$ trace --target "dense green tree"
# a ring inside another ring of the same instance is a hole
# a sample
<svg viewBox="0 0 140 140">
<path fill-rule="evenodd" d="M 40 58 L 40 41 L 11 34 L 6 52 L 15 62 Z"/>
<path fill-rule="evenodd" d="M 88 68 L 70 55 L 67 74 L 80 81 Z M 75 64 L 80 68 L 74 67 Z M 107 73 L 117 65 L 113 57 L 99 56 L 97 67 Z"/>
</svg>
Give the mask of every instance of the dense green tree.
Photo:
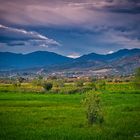
<svg viewBox="0 0 140 140">
<path fill-rule="evenodd" d="M 43 85 L 42 85 L 45 90 L 48 91 L 52 89 L 53 85 L 54 84 L 47 82 L 49 83 L 43 83 Z"/>
<path fill-rule="evenodd" d="M 86 108 L 86 114 L 88 122 L 88 124 L 93 125 L 91 124 L 98 123 L 102 123 L 103 121 L 103 117 L 101 108 L 101 104 L 99 95 L 94 91 L 91 91 L 87 93 L 85 99 L 83 101 Z"/>
</svg>

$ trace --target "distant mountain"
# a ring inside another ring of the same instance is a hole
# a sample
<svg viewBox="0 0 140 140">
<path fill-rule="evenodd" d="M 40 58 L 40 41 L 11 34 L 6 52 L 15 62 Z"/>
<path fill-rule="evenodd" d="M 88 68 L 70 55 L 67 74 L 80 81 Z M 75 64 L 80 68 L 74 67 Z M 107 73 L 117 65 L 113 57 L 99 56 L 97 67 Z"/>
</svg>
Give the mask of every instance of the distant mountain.
<svg viewBox="0 0 140 140">
<path fill-rule="evenodd" d="M 127 49 L 124 49 L 120 50 L 111 54 L 107 54 L 105 55 L 93 53 L 81 56 L 82 57 L 77 58 L 77 61 L 101 61 L 105 62 L 108 61 L 112 61 L 126 57 L 127 57 L 139 54 L 140 56 L 140 49 L 133 49 L 129 50 Z"/>
<path fill-rule="evenodd" d="M 129 50 L 127 49 L 123 49 L 121 50 L 120 50 L 111 54 L 105 54 L 107 55 L 93 53 L 87 54 L 75 59 L 72 62 L 65 65 L 59 66 L 59 68 L 63 69 L 80 68 L 78 69 L 87 68 L 91 68 L 91 66 L 94 70 L 95 69 L 103 67 L 116 67 L 120 64 L 118 63 L 122 64 L 123 62 L 126 63 L 124 64 L 130 63 L 129 60 L 129 58 L 134 58 L 132 57 L 140 56 L 140 49 L 133 49 Z M 131 63 L 136 63 L 138 62 L 137 66 L 139 63 L 139 57 L 136 58 L 138 59 Z M 124 62 L 124 58 L 126 61 Z"/>
<path fill-rule="evenodd" d="M 111 64 L 110 62 L 110 67 L 113 68 L 115 68 L 119 73 L 124 74 L 128 74 L 133 73 L 136 68 L 140 67 L 140 54 L 134 54 L 136 55 L 131 55 L 130 57 L 130 55 L 117 60 L 112 62 Z"/>
<path fill-rule="evenodd" d="M 84 70 L 91 71 L 103 69 L 107 69 L 112 70 L 118 73 L 131 73 L 133 72 L 135 68 L 140 67 L 140 49 L 133 49 L 129 50 L 127 49 L 123 49 L 118 51 L 111 54 L 107 54 L 105 55 L 93 53 L 81 56 L 81 57 L 74 59 L 70 58 L 51 52 L 43 51 L 39 51 L 27 54 L 18 54 L 6 52 L 0 52 L 0 71 L 7 70 L 21 70 L 25 69 L 31 71 L 33 71 L 37 69 L 44 68 L 46 72 L 65 71 L 71 71 L 69 70 L 78 71 L 86 71 Z"/>
<path fill-rule="evenodd" d="M 60 55 L 57 54 L 52 52 L 42 51 L 38 51 L 36 52 L 35 52 L 27 54 L 18 54 L 7 52 L 0 52 L 0 69 L 23 69 L 32 68 L 43 67 L 56 65 L 68 63 L 74 59 L 70 58 Z"/>
</svg>

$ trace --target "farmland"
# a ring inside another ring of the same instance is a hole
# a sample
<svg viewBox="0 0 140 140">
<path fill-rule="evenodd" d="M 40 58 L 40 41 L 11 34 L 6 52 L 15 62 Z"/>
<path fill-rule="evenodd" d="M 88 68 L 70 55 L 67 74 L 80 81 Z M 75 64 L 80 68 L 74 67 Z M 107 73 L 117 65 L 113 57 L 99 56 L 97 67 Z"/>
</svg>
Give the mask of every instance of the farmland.
<svg viewBox="0 0 140 140">
<path fill-rule="evenodd" d="M 108 140 L 112 139 L 119 140 L 124 140 L 139 139 L 140 131 L 140 95 L 140 91 L 135 89 L 131 83 L 108 83 L 105 90 L 100 90 L 96 91 L 99 95 L 101 99 L 101 104 L 103 109 L 104 117 L 104 122 L 101 124 L 93 124 L 92 126 L 88 126 L 85 112 L 85 108 L 82 103 L 82 101 L 85 96 L 85 92 L 90 92 L 91 90 L 83 92 L 79 92 L 72 94 L 68 94 L 65 89 L 73 88 L 77 88 L 74 86 L 66 84 L 61 93 L 53 93 L 54 88 L 51 92 L 42 92 L 41 87 L 37 86 L 33 88 L 30 84 L 25 83 L 20 86 L 16 88 L 9 84 L 1 84 L 0 89 L 0 138 L 3 140 L 11 139 L 9 140 L 29 139 L 33 140 L 34 139 L 38 140 L 42 139 L 55 140 L 69 140 L 73 139 L 78 140 L 84 139 L 82 140 L 94 139 L 103 140 L 107 139 Z"/>
</svg>

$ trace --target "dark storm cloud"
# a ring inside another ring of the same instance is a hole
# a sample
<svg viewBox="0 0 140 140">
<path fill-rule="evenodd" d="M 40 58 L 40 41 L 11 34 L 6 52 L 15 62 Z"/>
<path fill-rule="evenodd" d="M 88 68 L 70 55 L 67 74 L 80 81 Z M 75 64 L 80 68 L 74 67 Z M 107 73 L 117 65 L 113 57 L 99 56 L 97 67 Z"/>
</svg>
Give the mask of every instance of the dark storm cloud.
<svg viewBox="0 0 140 140">
<path fill-rule="evenodd" d="M 130 14 L 140 14 L 140 1 L 138 0 L 112 0 L 107 2 L 111 3 L 112 4 L 104 5 L 103 8 L 108 11 L 117 13 Z"/>
<path fill-rule="evenodd" d="M 109 20 L 117 18 L 120 16 L 122 24 L 124 23 L 125 24 L 127 20 L 123 19 L 123 15 L 114 15 L 113 13 L 122 13 L 137 14 L 140 12 L 139 7 L 140 9 L 140 2 L 136 0 L 99 0 L 58 0 L 60 1 L 54 0 L 39 0 L 41 1 L 33 0 L 28 1 L 26 0 L 21 1 L 17 0 L 9 0 L 3 1 L 4 0 L 1 1 L 0 10 L 0 18 L 1 22 L 14 24 L 21 25 L 33 25 L 37 26 L 41 25 L 46 26 L 59 26 L 63 25 L 68 26 L 66 25 L 73 26 L 79 25 L 86 26 L 92 26 L 92 24 L 96 24 L 97 25 L 102 23 L 104 24 L 113 24 L 116 22 L 112 20 L 112 23 L 109 23 L 108 19 Z M 131 15 L 129 15 L 128 18 L 131 18 Z M 137 18 L 138 17 L 133 17 L 133 19 Z M 118 24 L 120 23 L 115 23 Z"/>
<path fill-rule="evenodd" d="M 37 46 L 36 50 L 40 50 L 40 47 L 47 46 L 53 42 L 54 44 L 59 45 L 58 41 L 63 45 L 60 47 L 50 47 L 48 50 L 57 52 L 66 55 L 72 56 L 76 56 L 93 51 L 100 53 L 116 50 L 122 48 L 129 48 L 140 47 L 140 34 L 139 36 L 140 28 L 140 17 L 140 0 L 58 0 L 21 0 L 23 1 L 15 0 L 0 0 L 0 24 L 3 24 L 3 26 L 8 27 L 5 32 L 0 29 L 0 42 L 3 47 L 0 47 L 0 51 L 4 51 L 7 47 L 9 52 L 13 45 L 13 50 L 18 52 L 19 51 L 27 52 L 36 49 L 32 47 Z M 14 46 L 20 46 L 25 49 L 14 48 Z M 15 31 L 9 31 L 9 28 L 17 30 Z M 50 38 L 54 38 L 56 40 L 48 39 Z M 20 28 L 21 32 L 17 32 Z M 29 46 L 26 48 L 22 47 L 24 46 Z M 31 46 L 29 50 L 27 49 Z M 54 41 L 57 40 L 58 42 Z"/>
</svg>

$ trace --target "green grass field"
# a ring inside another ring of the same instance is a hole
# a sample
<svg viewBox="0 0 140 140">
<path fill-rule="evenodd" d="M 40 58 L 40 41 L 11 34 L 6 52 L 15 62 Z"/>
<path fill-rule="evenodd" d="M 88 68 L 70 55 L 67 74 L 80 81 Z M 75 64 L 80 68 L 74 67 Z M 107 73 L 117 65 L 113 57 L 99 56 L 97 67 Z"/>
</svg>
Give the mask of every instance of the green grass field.
<svg viewBox="0 0 140 140">
<path fill-rule="evenodd" d="M 8 92 L 2 92 L 1 90 L 0 95 L 0 139 L 3 140 L 136 140 L 140 139 L 140 94 L 132 94 L 130 93 L 126 94 L 122 94 L 118 93 L 112 94 L 110 93 L 100 94 L 101 97 L 105 120 L 103 124 L 96 124 L 92 126 L 88 126 L 85 113 L 84 107 L 81 103 L 81 101 L 84 97 L 84 94 L 74 94 L 70 95 L 58 94 L 42 94 L 24 93 L 16 92 L 18 93 Z"/>
</svg>

